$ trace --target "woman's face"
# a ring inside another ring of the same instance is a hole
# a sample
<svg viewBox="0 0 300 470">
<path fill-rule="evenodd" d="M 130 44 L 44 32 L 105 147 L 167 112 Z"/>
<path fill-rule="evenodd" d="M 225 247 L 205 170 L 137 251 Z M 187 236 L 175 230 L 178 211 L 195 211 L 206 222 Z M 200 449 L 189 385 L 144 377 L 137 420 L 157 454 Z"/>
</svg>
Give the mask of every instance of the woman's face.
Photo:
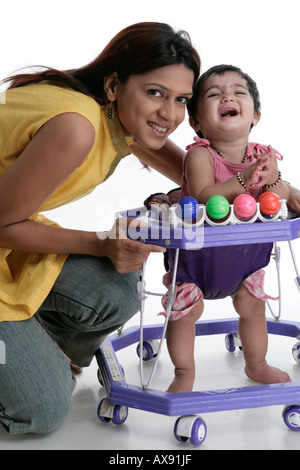
<svg viewBox="0 0 300 470">
<path fill-rule="evenodd" d="M 164 145 L 168 137 L 179 125 L 184 120 L 187 100 L 191 98 L 194 77 L 194 73 L 184 65 L 180 64 L 161 67 L 153 70 L 144 74 L 132 75 L 129 79 L 126 84 L 121 84 L 116 78 L 113 90 L 114 95 L 108 96 L 110 100 L 116 102 L 117 109 L 119 118 L 126 136 L 132 136 L 143 145 L 149 148 L 158 149 Z"/>
</svg>

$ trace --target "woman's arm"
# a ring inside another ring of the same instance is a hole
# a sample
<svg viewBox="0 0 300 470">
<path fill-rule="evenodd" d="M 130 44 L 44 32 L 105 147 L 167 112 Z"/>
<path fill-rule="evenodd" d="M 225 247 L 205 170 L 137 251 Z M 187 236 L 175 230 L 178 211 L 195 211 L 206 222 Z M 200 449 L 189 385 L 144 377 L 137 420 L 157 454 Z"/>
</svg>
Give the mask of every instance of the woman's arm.
<svg viewBox="0 0 300 470">
<path fill-rule="evenodd" d="M 159 150 L 155 150 L 144 147 L 139 142 L 135 141 L 131 147 L 132 153 L 137 156 L 142 163 L 156 170 L 179 185 L 181 184 L 183 159 L 185 152 L 171 140 L 168 140 L 166 144 Z"/>
<path fill-rule="evenodd" d="M 93 145 L 94 141 L 94 129 L 87 119 L 77 114 L 66 113 L 49 120 L 37 133 L 11 167 L 0 178 L 0 227 L 20 223 L 28 218 L 39 209 L 42 205 L 72 172 L 83 162 Z"/>
<path fill-rule="evenodd" d="M 69 230 L 41 224 L 29 219 L 42 205 L 69 175 L 83 162 L 93 145 L 94 141 L 94 128 L 86 118 L 74 113 L 66 113 L 53 118 L 42 127 L 15 162 L 0 178 L 0 247 L 15 249 L 36 253 L 45 253 L 88 254 L 96 256 L 109 256 L 118 271 L 123 272 L 138 269 L 151 251 L 162 251 L 161 249 L 129 240 L 124 237 L 117 241 L 119 231 L 115 230 L 115 238 L 104 237 L 100 240 L 95 233 L 76 230 Z"/>
<path fill-rule="evenodd" d="M 0 180 L 0 247 L 18 249 L 32 252 L 47 253 L 61 253 L 80 252 L 87 245 L 83 241 L 83 235 L 78 231 L 73 232 L 42 225 L 28 219 L 60 185 L 83 161 L 92 147 L 94 140 L 94 129 L 88 120 L 78 114 L 68 113 L 57 116 L 46 123 L 38 132 L 14 163 L 2 176 Z M 91 241 L 88 245 L 91 250 Z"/>
</svg>

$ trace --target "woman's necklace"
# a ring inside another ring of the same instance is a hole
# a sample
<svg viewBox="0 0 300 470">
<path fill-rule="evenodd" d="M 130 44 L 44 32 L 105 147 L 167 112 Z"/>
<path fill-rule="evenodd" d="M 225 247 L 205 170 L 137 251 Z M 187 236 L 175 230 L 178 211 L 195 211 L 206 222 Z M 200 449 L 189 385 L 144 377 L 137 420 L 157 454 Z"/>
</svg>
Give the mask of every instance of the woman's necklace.
<svg viewBox="0 0 300 470">
<path fill-rule="evenodd" d="M 245 152 L 243 157 L 241 161 L 241 163 L 242 165 L 245 161 L 247 153 L 247 147 L 248 147 L 246 144 Z M 221 157 L 224 158 L 223 154 L 218 150 L 216 148 L 212 147 L 215 152 Z"/>
</svg>

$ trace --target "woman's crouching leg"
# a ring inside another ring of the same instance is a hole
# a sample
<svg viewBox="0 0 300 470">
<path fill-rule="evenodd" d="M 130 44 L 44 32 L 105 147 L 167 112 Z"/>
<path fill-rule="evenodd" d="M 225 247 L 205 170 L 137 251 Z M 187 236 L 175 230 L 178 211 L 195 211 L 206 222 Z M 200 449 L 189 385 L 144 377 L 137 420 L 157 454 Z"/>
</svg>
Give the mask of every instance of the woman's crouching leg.
<svg viewBox="0 0 300 470">
<path fill-rule="evenodd" d="M 27 320 L 18 322 L 0 322 L 0 338 L 3 352 L 0 364 L 0 422 L 9 434 L 48 433 L 60 425 L 70 411 L 72 404 L 72 395 L 76 382 L 71 372 L 68 362 L 57 345 L 41 326 L 34 317 Z"/>
<path fill-rule="evenodd" d="M 45 329 L 65 353 L 77 366 L 88 367 L 100 345 L 108 335 L 124 325 L 139 309 L 137 286 L 139 278 L 139 272 L 121 274 L 116 271 L 108 258 L 99 258 L 82 255 L 70 255 L 67 259 L 64 266 L 51 291 L 37 313 L 39 320 Z"/>
</svg>

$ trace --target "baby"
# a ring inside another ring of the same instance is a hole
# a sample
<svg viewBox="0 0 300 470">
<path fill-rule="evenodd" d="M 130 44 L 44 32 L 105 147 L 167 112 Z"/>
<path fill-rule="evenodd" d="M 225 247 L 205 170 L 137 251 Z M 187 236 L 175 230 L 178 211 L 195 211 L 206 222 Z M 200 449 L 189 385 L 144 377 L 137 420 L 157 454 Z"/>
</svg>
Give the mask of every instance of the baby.
<svg viewBox="0 0 300 470">
<path fill-rule="evenodd" d="M 196 132 L 195 142 L 187 148 L 182 181 L 182 195 L 195 197 L 200 204 L 205 204 L 210 197 L 216 194 L 226 197 L 231 204 L 238 194 L 249 193 L 257 199 L 262 191 L 271 191 L 277 193 L 281 199 L 288 199 L 288 187 L 282 180 L 277 165 L 277 159 L 282 159 L 281 155 L 269 146 L 248 142 L 250 130 L 260 121 L 260 106 L 259 95 L 255 82 L 237 67 L 224 65 L 213 67 L 202 75 L 196 84 L 193 97 L 188 104 L 190 124 Z M 175 368 L 175 377 L 168 389 L 169 392 L 192 392 L 195 376 L 194 351 L 195 323 L 200 317 L 204 308 L 203 299 L 213 299 L 231 296 L 235 310 L 239 315 L 239 334 L 245 361 L 245 373 L 253 380 L 269 384 L 274 383 L 287 382 L 291 380 L 288 374 L 268 364 L 266 360 L 268 337 L 265 313 L 265 302 L 269 297 L 264 291 L 264 272 L 262 268 L 269 263 L 272 247 L 271 243 L 237 246 L 206 248 L 196 251 L 180 250 L 177 279 L 177 296 L 172 308 L 167 329 L 167 344 L 169 353 Z M 168 253 L 169 272 L 164 276 L 164 284 L 169 288 L 174 260 L 174 250 L 170 249 Z M 167 298 L 162 302 L 166 306 Z"/>
</svg>

